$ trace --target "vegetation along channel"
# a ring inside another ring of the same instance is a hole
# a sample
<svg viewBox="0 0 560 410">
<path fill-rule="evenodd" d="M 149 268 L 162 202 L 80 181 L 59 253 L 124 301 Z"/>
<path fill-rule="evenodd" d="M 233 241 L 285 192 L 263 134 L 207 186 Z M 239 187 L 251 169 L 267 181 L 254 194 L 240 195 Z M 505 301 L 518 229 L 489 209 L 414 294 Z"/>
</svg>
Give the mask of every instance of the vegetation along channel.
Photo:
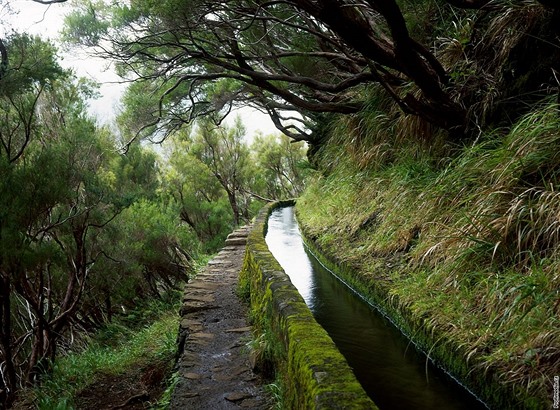
<svg viewBox="0 0 560 410">
<path fill-rule="evenodd" d="M 370 394 L 383 406 L 381 394 L 399 387 L 420 391 L 401 391 L 388 407 L 395 408 L 406 400 L 424 401 L 423 406 L 460 396 L 428 362 L 444 369 L 491 409 L 548 410 L 560 405 L 560 0 L 227 0 L 132 0 L 128 1 L 0 0 L 0 408 L 94 410 L 121 407 L 130 401 L 154 409 L 165 409 L 181 376 L 174 370 L 183 287 L 201 274 L 231 231 L 252 223 L 243 265 L 242 298 L 251 302 L 252 348 L 278 408 L 323 408 L 333 402 L 360 408 L 371 402 L 344 359 L 268 251 L 263 237 L 265 205 L 297 197 L 297 222 L 306 246 L 324 265 L 389 318 L 414 344 L 373 327 L 383 316 L 358 325 L 334 315 L 347 313 L 352 319 L 373 310 L 350 292 L 332 290 L 339 285 L 330 275 L 316 274 L 307 289 L 324 327 L 343 322 L 340 346 L 373 337 L 366 350 L 352 345 L 353 367 L 388 371 L 381 376 L 362 377 L 362 384 L 386 382 Z M 366 363 L 372 348 L 381 349 L 383 362 Z M 409 370 L 396 370 L 395 362 L 411 364 Z M 291 299 L 289 309 L 272 296 Z M 413 345 L 430 358 L 415 355 Z M 322 293 L 329 303 L 314 301 Z M 401 405 L 419 409 L 417 402 Z"/>
<path fill-rule="evenodd" d="M 405 338 L 403 334 L 376 309 L 361 298 L 320 263 L 304 246 L 296 221 L 293 206 L 275 209 L 269 217 L 266 239 L 269 249 L 282 266 L 304 299 L 316 319 L 327 331 L 352 368 L 358 379 L 368 394 L 381 409 L 430 409 L 439 408 L 463 410 L 486 409 L 486 406 L 441 370 L 437 368 Z"/>
</svg>

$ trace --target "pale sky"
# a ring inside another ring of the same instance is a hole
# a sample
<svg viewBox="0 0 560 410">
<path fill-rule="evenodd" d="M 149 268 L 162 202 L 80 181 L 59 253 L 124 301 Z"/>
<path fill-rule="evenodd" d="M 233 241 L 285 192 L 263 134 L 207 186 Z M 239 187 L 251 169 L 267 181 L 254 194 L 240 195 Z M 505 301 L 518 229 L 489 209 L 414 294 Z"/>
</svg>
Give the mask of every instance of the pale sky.
<svg viewBox="0 0 560 410">
<path fill-rule="evenodd" d="M 101 84 L 99 91 L 103 97 L 89 102 L 90 108 L 90 113 L 96 117 L 100 123 L 109 123 L 114 119 L 115 113 L 118 108 L 118 101 L 125 88 L 124 84 L 118 84 L 119 78 L 103 60 L 93 58 L 78 50 L 72 50 L 71 54 L 60 51 L 60 64 L 65 68 L 72 68 L 78 76 L 91 78 Z M 9 0 L 10 7 L 18 13 L 8 19 L 3 16 L 3 25 L 7 21 L 8 25 L 16 30 L 47 37 L 56 42 L 63 23 L 64 15 L 70 11 L 71 7 L 69 3 L 57 3 L 50 5 L 45 5 L 28 0 Z M 7 0 L 0 0 L 0 4 L 4 4 Z M 2 32 L 6 32 L 6 27 L 2 27 Z"/>
<path fill-rule="evenodd" d="M 55 3 L 49 6 L 34 2 L 30 0 L 0 0 L 0 35 L 3 35 L 12 28 L 18 31 L 22 31 L 47 37 L 56 42 L 58 34 L 62 27 L 64 15 L 71 10 L 71 3 Z M 73 68 L 78 76 L 92 78 L 101 84 L 100 92 L 102 97 L 96 100 L 90 101 L 90 112 L 97 118 L 100 123 L 110 123 L 114 118 L 119 108 L 119 99 L 126 86 L 122 84 L 118 84 L 119 78 L 103 60 L 93 58 L 78 50 L 72 50 L 71 54 L 60 51 L 60 64 L 65 68 Z M 239 112 L 247 129 L 249 139 L 259 130 L 265 134 L 279 133 L 267 115 L 251 109 L 243 109 Z M 17 14 L 13 15 L 8 15 L 5 8 L 8 3 Z"/>
</svg>

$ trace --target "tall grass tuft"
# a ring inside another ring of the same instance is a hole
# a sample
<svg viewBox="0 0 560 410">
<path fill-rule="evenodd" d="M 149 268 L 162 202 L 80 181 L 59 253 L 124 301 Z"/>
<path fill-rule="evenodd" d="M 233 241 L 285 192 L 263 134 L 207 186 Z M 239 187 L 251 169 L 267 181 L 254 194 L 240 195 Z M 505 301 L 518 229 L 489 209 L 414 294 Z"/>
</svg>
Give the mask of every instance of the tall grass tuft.
<svg viewBox="0 0 560 410">
<path fill-rule="evenodd" d="M 474 248 L 481 252 L 486 250 L 482 258 L 507 266 L 513 264 L 524 264 L 531 255 L 545 256 L 560 245 L 560 204 L 557 199 L 560 180 L 560 140 L 558 110 L 557 105 L 550 105 L 525 117 L 504 137 L 495 136 L 468 149 L 445 169 L 428 189 L 431 193 L 439 214 L 433 216 L 434 222 L 444 225 L 442 243 L 432 243 L 432 249 L 424 254 L 436 254 L 435 248 L 446 249 L 446 255 L 456 258 L 453 249 L 459 252 Z M 450 213 L 456 220 L 450 224 Z"/>
<path fill-rule="evenodd" d="M 474 373 L 493 376 L 496 383 L 508 387 L 525 406 L 537 408 L 549 402 L 552 395 L 551 375 L 560 374 L 560 110 L 557 104 L 547 104 L 520 119 L 510 130 L 496 130 L 490 134 L 485 134 L 454 157 L 434 160 L 434 152 L 417 146 L 392 144 L 393 159 L 382 164 L 364 165 L 359 154 L 349 159 L 343 155 L 337 157 L 337 166 L 327 175 L 318 175 L 298 203 L 298 214 L 303 230 L 325 250 L 337 256 L 339 261 L 359 271 L 365 281 L 373 281 L 386 287 L 389 300 L 395 300 L 435 335 L 445 335 L 445 340 L 463 353 Z M 370 143 L 376 145 L 377 137 L 373 136 Z M 342 152 L 349 148 L 336 146 Z"/>
</svg>

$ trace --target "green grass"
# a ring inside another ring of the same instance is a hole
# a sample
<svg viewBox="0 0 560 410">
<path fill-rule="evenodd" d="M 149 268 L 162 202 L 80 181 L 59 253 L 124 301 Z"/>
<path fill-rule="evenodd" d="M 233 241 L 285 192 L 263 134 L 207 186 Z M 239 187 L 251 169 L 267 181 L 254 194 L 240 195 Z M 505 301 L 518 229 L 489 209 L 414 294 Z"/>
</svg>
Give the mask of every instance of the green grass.
<svg viewBox="0 0 560 410">
<path fill-rule="evenodd" d="M 277 410 L 285 410 L 286 406 L 283 399 L 285 395 L 283 382 L 280 376 L 273 382 L 265 385 L 266 392 L 270 395 L 271 399 L 270 399 L 273 404 L 272 409 Z"/>
<path fill-rule="evenodd" d="M 557 299 L 560 286 L 560 124 L 557 105 L 551 104 L 540 108 L 522 119 L 509 130 L 499 130 L 483 135 L 472 145 L 463 148 L 452 156 L 441 156 L 445 149 L 430 150 L 418 144 L 388 144 L 394 160 L 365 165 L 369 156 L 346 155 L 351 150 L 340 140 L 322 150 L 328 172 L 318 173 L 297 205 L 302 230 L 324 250 L 358 272 L 366 282 L 370 277 L 385 278 L 389 300 L 398 300 L 402 309 L 421 322 L 427 333 L 443 334 L 446 342 L 462 351 L 473 371 L 481 375 L 492 374 L 495 380 L 531 408 L 544 408 L 552 396 L 550 376 L 560 373 L 560 306 Z M 379 137 L 375 136 L 370 143 L 376 146 Z"/>
<path fill-rule="evenodd" d="M 115 375 L 124 374 L 135 366 L 152 362 L 160 361 L 172 363 L 176 353 L 177 321 L 177 309 L 168 306 L 166 310 L 160 310 L 158 319 L 138 330 L 132 331 L 123 327 L 122 331 L 127 337 L 121 338 L 116 344 L 112 343 L 108 344 L 104 342 L 106 335 L 97 340 L 94 336 L 87 348 L 81 353 L 70 354 L 57 360 L 52 373 L 34 393 L 36 397 L 34 401 L 39 409 L 74 409 L 76 395 L 83 389 L 95 382 L 97 375 Z M 119 326 L 111 325 L 104 330 L 110 329 L 110 334 Z M 161 403 L 158 408 L 165 408 Z M 168 392 L 164 397 L 170 396 Z"/>
<path fill-rule="evenodd" d="M 178 372 L 174 372 L 170 377 L 168 381 L 168 385 L 157 404 L 152 407 L 152 410 L 164 410 L 168 409 L 171 401 L 171 396 L 176 386 L 180 379 L 180 376 Z"/>
</svg>

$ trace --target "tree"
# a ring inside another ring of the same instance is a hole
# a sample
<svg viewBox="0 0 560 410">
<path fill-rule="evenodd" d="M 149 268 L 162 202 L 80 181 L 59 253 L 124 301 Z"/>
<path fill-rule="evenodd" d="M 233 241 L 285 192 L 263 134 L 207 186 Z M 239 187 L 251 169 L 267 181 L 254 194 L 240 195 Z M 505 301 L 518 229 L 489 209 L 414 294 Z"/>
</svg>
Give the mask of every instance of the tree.
<svg viewBox="0 0 560 410">
<path fill-rule="evenodd" d="M 124 310 L 134 310 L 146 300 L 164 299 L 165 295 L 177 290 L 181 283 L 186 282 L 193 268 L 193 261 L 197 256 L 200 245 L 195 236 L 181 225 L 174 206 L 165 203 L 158 198 L 139 197 L 111 221 L 96 237 L 97 247 L 102 254 L 91 268 L 87 288 L 74 321 L 80 326 L 89 331 L 94 330 L 108 321 L 112 321 L 113 316 Z"/>
<path fill-rule="evenodd" d="M 213 251 L 220 247 L 225 237 L 235 225 L 254 216 L 256 206 L 260 208 L 263 201 L 295 197 L 303 190 L 304 170 L 306 166 L 306 150 L 303 143 L 294 144 L 288 137 L 258 136 L 250 147 L 245 139 L 245 128 L 238 117 L 233 126 L 217 126 L 210 121 L 199 121 L 190 132 L 181 131 L 173 138 L 165 142 L 167 148 L 166 157 L 162 164 L 163 180 L 163 191 L 172 197 L 182 221 L 192 228 L 206 249 Z"/>
<path fill-rule="evenodd" d="M 85 105 L 79 91 L 80 87 L 68 77 L 49 83 L 36 104 L 34 113 L 26 113 L 34 125 L 23 153 L 18 147 L 17 158 L 6 155 L 6 148 L 0 157 L 0 316 L 2 320 L 0 331 L 0 401 L 8 407 L 19 387 L 40 382 L 40 376 L 49 371 L 60 347 L 71 329 L 80 328 L 92 329 L 111 317 L 115 306 L 131 306 L 133 301 L 148 295 L 155 298 L 185 280 L 191 268 L 191 250 L 197 246 L 194 239 L 177 228 L 178 218 L 157 201 L 154 155 L 134 145 L 126 155 L 118 153 L 113 136 L 104 129 L 96 129 L 94 122 L 85 115 Z"/>
<path fill-rule="evenodd" d="M 367 103 L 363 88 L 373 83 L 383 87 L 405 113 L 415 115 L 458 136 L 462 135 L 468 121 L 475 121 L 478 113 L 472 113 L 462 102 L 456 88 L 463 88 L 430 49 L 430 38 L 413 38 L 408 25 L 415 12 L 407 3 L 390 0 L 350 1 L 335 0 L 321 1 L 228 1 L 222 2 L 169 0 L 162 2 L 137 1 L 131 4 L 106 7 L 100 4 L 86 5 L 70 17 L 66 38 L 90 44 L 91 37 L 100 38 L 101 54 L 118 62 L 122 73 L 152 82 L 160 95 L 159 105 L 153 108 L 153 125 L 158 123 L 161 131 L 168 132 L 199 116 L 218 111 L 224 113 L 236 105 L 253 105 L 269 114 L 279 129 L 294 139 L 317 143 L 321 136 L 309 133 L 318 113 L 356 113 Z M 449 0 L 449 4 L 458 8 L 478 10 L 482 13 L 506 13 L 511 2 L 497 2 L 470 0 Z M 303 116 L 286 121 L 291 111 L 299 111 Z M 79 30 L 85 21 L 91 22 L 87 30 Z M 541 1 L 548 6 L 559 7 L 549 1 Z"/>
<path fill-rule="evenodd" d="M 226 192 L 206 164 L 202 162 L 192 149 L 194 145 L 189 136 L 182 132 L 174 138 L 166 142 L 166 146 L 170 146 L 168 150 L 167 158 L 163 166 L 163 191 L 171 197 L 177 208 L 177 213 L 182 221 L 194 231 L 206 250 L 210 252 L 216 251 L 222 244 L 224 239 L 233 227 L 233 215 Z"/>
<path fill-rule="evenodd" d="M 41 280 L 30 285 L 26 267 L 36 264 L 53 248 L 41 241 L 52 224 L 48 215 L 59 197 L 64 195 L 66 189 L 58 183 L 59 179 L 53 174 L 55 170 L 51 166 L 52 153 L 43 151 L 39 142 L 33 154 L 27 154 L 29 146 L 40 128 L 36 114 L 48 86 L 64 74 L 54 59 L 55 50 L 50 44 L 32 36 L 13 34 L 3 45 L 3 56 L 11 55 L 13 65 L 3 64 L 0 86 L 0 101 L 2 120 L 0 124 L 0 316 L 0 402 L 9 404 L 18 385 L 18 362 L 14 359 L 26 338 L 16 338 L 13 331 L 22 325 L 15 320 L 13 309 L 18 304 L 13 292 L 23 293 L 26 286 L 42 286 Z M 35 300 L 39 305 L 43 300 Z M 65 167 L 59 172 L 64 173 Z"/>
<path fill-rule="evenodd" d="M 96 239 L 98 231 L 111 221 L 118 212 L 107 199 L 110 195 L 110 188 L 103 179 L 103 170 L 109 162 L 112 152 L 96 130 L 92 122 L 83 115 L 84 105 L 75 86 L 71 83 L 51 81 L 35 106 L 26 115 L 35 125 L 26 136 L 24 148 L 18 148 L 17 156 L 8 156 L 8 143 L 5 150 L 1 190 L 2 202 L 0 220 L 0 275 L 2 279 L 3 325 L 0 344 L 3 372 L 4 401 L 8 403 L 20 386 L 37 382 L 39 375 L 48 370 L 56 355 L 58 344 L 79 308 L 91 269 L 100 254 Z"/>
<path fill-rule="evenodd" d="M 195 132 L 194 143 L 192 147 L 192 152 L 202 163 L 206 165 L 226 193 L 233 215 L 234 225 L 238 226 L 243 218 L 246 222 L 249 218 L 248 202 L 243 200 L 243 188 L 246 184 L 249 162 L 249 151 L 243 140 L 245 136 L 245 128 L 238 116 L 233 127 L 218 127 L 211 121 L 199 121 L 199 127 Z"/>
<path fill-rule="evenodd" d="M 25 35 L 13 35 L 5 43 L 12 62 L 18 62 L 18 66 L 10 66 L 0 81 L 0 103 L 2 119 L 0 129 L 0 405 L 9 407 L 21 386 L 39 383 L 41 375 L 49 371 L 60 347 L 72 328 L 86 326 L 90 329 L 112 315 L 112 303 L 131 305 L 135 298 L 150 295 L 157 298 L 164 290 L 174 288 L 191 270 L 191 254 L 184 249 L 198 246 L 195 239 L 177 229 L 178 218 L 157 201 L 158 180 L 155 155 L 137 145 L 130 145 L 127 154 L 118 154 L 115 137 L 106 129 L 96 128 L 94 121 L 87 116 L 85 100 L 95 93 L 87 81 L 76 79 L 57 65 L 53 46 L 37 38 Z"/>
<path fill-rule="evenodd" d="M 260 184 L 265 185 L 258 192 L 264 192 L 265 197 L 275 200 L 293 198 L 297 197 L 303 192 L 305 167 L 307 166 L 306 159 L 306 148 L 303 142 L 293 143 L 288 137 L 281 135 L 269 135 L 265 136 L 259 135 L 255 139 L 251 146 L 251 152 L 256 165 L 259 170 Z"/>
</svg>

